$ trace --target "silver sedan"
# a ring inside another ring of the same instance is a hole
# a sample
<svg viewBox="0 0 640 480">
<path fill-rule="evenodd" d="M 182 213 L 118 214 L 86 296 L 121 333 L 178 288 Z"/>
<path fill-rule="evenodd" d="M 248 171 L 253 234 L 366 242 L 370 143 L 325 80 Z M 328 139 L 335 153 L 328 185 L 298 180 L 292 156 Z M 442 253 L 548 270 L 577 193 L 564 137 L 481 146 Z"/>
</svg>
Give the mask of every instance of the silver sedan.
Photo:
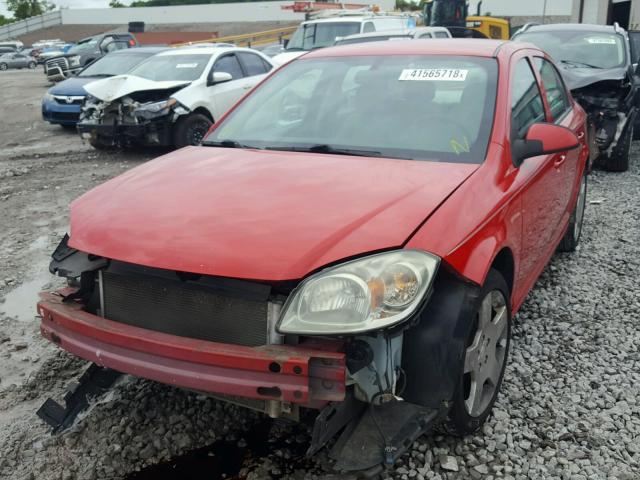
<svg viewBox="0 0 640 480">
<path fill-rule="evenodd" d="M 10 68 L 24 68 L 35 69 L 37 65 L 36 61 L 33 57 L 20 53 L 7 53 L 0 56 L 0 70 L 6 70 Z"/>
</svg>

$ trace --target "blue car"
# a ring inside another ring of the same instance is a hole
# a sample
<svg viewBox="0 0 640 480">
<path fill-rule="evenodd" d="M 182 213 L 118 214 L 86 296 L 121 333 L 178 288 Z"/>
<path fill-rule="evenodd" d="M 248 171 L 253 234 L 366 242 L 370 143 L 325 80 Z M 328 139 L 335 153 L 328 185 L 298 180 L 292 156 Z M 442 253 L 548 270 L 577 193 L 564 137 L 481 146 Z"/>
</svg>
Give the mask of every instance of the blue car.
<svg viewBox="0 0 640 480">
<path fill-rule="evenodd" d="M 50 88 L 44 96 L 42 103 L 42 115 L 44 120 L 54 124 L 58 124 L 69 128 L 74 127 L 78 121 L 82 105 L 86 95 L 84 85 L 101 78 L 123 74 L 144 60 L 166 49 L 162 47 L 141 47 L 136 48 L 117 50 L 110 53 L 92 63 L 85 68 L 76 76 L 67 79 Z"/>
</svg>

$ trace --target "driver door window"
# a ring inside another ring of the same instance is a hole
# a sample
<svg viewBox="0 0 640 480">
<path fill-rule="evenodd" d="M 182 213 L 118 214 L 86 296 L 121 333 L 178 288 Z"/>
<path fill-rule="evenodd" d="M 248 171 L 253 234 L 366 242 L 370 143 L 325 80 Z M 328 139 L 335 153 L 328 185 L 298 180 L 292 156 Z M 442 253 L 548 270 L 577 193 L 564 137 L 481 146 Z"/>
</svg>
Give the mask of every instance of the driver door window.
<svg viewBox="0 0 640 480">
<path fill-rule="evenodd" d="M 225 72 L 231 75 L 233 80 L 237 80 L 243 78 L 244 76 L 241 66 L 235 54 L 228 54 L 230 55 L 225 55 L 217 59 L 213 67 L 213 72 Z"/>
<path fill-rule="evenodd" d="M 534 63 L 540 75 L 545 92 L 546 97 L 552 116 L 553 122 L 558 123 L 570 107 L 569 99 L 563 82 L 559 74 L 553 65 L 545 59 L 540 57 L 534 57 Z"/>
<path fill-rule="evenodd" d="M 545 121 L 545 113 L 542 99 L 535 76 L 527 59 L 522 59 L 517 63 L 513 78 L 511 98 L 511 137 L 513 140 L 518 139 L 523 139 L 532 124 Z"/>
</svg>

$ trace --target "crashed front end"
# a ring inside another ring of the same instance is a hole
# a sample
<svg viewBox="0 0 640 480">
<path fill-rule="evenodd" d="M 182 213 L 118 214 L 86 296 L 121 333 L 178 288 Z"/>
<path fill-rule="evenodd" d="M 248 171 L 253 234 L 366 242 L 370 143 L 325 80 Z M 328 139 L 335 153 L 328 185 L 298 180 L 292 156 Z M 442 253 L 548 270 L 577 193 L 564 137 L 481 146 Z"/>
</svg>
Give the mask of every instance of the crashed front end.
<svg viewBox="0 0 640 480">
<path fill-rule="evenodd" d="M 69 247 L 66 235 L 52 256 L 50 270 L 75 285 L 53 293 L 42 293 L 37 308 L 43 337 L 75 355 L 117 371 L 205 393 L 270 415 L 298 420 L 301 408 L 318 409 L 309 454 L 315 453 L 342 430 L 342 435 L 331 453 L 339 470 L 378 470 L 382 464 L 392 464 L 412 442 L 445 414 L 453 386 L 447 372 L 458 359 L 456 351 L 441 342 L 443 329 L 452 331 L 446 336 L 456 342 L 453 332 L 458 319 L 467 314 L 477 296 L 477 288 L 459 280 L 445 268 L 435 275 L 440 259 L 423 252 L 407 251 L 392 252 L 363 258 L 312 276 L 294 286 L 288 282 L 272 284 L 149 268 L 88 254 Z M 324 296 L 335 300 L 338 290 L 354 300 L 353 311 L 370 308 L 365 302 L 378 302 L 372 329 L 356 323 L 345 329 L 338 318 L 328 318 L 322 325 L 307 322 L 323 307 L 315 303 Z M 393 261 L 396 254 L 408 259 L 389 269 L 397 297 L 385 295 L 383 285 L 360 283 L 367 270 L 381 268 L 380 262 Z M 393 315 L 411 297 L 419 297 L 408 319 L 398 322 Z M 431 272 L 413 272 L 412 257 L 430 264 Z M 426 282 L 418 287 L 410 283 L 415 275 L 429 275 L 438 286 Z M 364 300 L 355 293 L 358 283 L 378 297 Z M 312 299 L 304 296 L 310 285 L 321 293 Z M 429 323 L 419 321 L 423 315 L 433 318 Z M 449 307 L 442 311 L 443 294 Z M 428 305 L 431 296 L 437 296 L 435 303 Z"/>
<path fill-rule="evenodd" d="M 78 130 L 82 137 L 103 146 L 125 147 L 130 146 L 169 146 L 173 144 L 173 126 L 179 117 L 189 113 L 188 109 L 171 96 L 177 89 L 134 92 L 111 101 L 105 101 L 88 94 L 82 108 L 78 125 Z"/>
<path fill-rule="evenodd" d="M 589 138 L 592 159 L 602 156 L 609 157 L 618 146 L 619 142 L 634 124 L 637 112 L 637 88 L 631 78 L 624 71 L 604 72 L 599 72 L 590 76 L 583 72 L 579 76 L 568 70 L 567 75 L 568 83 L 574 97 L 586 112 L 588 116 Z"/>
</svg>

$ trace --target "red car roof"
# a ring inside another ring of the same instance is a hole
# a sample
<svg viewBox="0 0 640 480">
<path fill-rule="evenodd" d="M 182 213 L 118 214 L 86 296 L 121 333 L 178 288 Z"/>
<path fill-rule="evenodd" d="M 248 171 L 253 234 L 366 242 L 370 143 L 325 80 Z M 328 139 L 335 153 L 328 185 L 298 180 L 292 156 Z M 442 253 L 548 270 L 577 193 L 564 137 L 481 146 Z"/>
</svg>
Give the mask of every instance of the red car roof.
<svg viewBox="0 0 640 480">
<path fill-rule="evenodd" d="M 306 54 L 303 58 L 317 58 L 339 56 L 388 55 L 408 55 L 445 54 L 493 57 L 501 46 L 515 50 L 530 46 L 526 44 L 516 44 L 512 42 L 503 40 L 473 39 L 426 39 L 424 40 L 411 40 L 368 42 L 318 49 Z"/>
</svg>

